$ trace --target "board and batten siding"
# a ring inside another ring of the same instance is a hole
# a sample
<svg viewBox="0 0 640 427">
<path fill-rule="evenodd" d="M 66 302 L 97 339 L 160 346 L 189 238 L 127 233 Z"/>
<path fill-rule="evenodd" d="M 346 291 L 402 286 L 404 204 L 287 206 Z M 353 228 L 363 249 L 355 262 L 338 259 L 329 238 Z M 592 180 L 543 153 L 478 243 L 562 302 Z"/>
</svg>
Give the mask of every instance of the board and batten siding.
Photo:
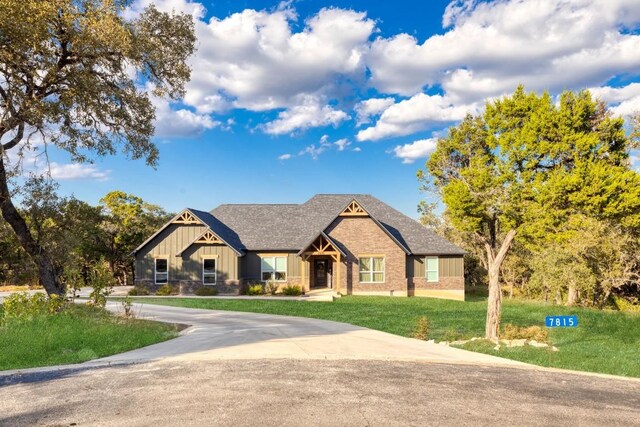
<svg viewBox="0 0 640 427">
<path fill-rule="evenodd" d="M 261 255 L 281 256 L 285 254 L 287 255 L 287 278 L 301 277 L 301 259 L 296 252 L 276 251 L 252 251 L 247 253 L 242 259 L 240 268 L 241 272 L 240 277 L 246 280 L 261 280 Z"/>
<path fill-rule="evenodd" d="M 462 277 L 464 274 L 464 269 L 463 256 L 453 256 L 439 255 L 439 277 Z M 426 276 L 425 267 L 425 260 L 426 256 L 422 255 L 420 256 L 412 255 L 407 263 L 407 278 L 415 277 L 419 278 Z"/>
<path fill-rule="evenodd" d="M 136 280 L 154 281 L 154 259 L 162 256 L 168 258 L 169 276 L 169 281 L 197 281 L 202 279 L 202 255 L 217 256 L 218 260 L 216 266 L 218 276 L 217 280 L 238 280 L 238 258 L 236 253 L 230 248 L 225 245 L 208 245 L 196 244 L 186 249 L 180 257 L 175 255 L 206 230 L 206 226 L 196 225 L 171 224 L 136 254 Z"/>
</svg>

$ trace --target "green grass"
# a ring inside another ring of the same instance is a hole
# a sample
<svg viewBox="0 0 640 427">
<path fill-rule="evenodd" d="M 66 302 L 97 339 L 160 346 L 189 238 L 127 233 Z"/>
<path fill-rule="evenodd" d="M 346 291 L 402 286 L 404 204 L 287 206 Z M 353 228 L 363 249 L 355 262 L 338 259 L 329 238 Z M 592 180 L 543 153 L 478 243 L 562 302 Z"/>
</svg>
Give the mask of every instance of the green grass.
<svg viewBox="0 0 640 427">
<path fill-rule="evenodd" d="M 348 296 L 339 299 L 332 303 L 316 302 L 245 300 L 144 298 L 136 302 L 187 307 L 297 316 L 339 321 L 409 337 L 413 335 L 418 319 L 426 315 L 430 321 L 430 337 L 437 341 L 467 338 L 484 335 L 484 324 L 486 313 L 486 301 L 481 296 L 473 296 L 466 302 L 421 298 L 403 298 Z M 505 300 L 503 304 L 503 324 L 511 323 L 520 326 L 544 325 L 545 315 L 577 314 L 579 318 L 579 328 L 550 329 L 550 341 L 560 350 L 556 352 L 529 347 L 493 350 L 494 345 L 485 341 L 466 344 L 463 348 L 539 365 L 628 376 L 640 377 L 639 351 L 640 347 L 640 314 L 616 312 L 592 309 L 560 307 L 535 302 Z"/>
<path fill-rule="evenodd" d="M 135 319 L 127 319 L 81 305 L 74 305 L 55 315 L 38 317 L 22 321 L 8 321 L 0 326 L 0 370 L 14 369 L 84 362 L 93 359 L 127 351 L 170 339 L 178 335 L 175 326 L 162 323 Z"/>
</svg>

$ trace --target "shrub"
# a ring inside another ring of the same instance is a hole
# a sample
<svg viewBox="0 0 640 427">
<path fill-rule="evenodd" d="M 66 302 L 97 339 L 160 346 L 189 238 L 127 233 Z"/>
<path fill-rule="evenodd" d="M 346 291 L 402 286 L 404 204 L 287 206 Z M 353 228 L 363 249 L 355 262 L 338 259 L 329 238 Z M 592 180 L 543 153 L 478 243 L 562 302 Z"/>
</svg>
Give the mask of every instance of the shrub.
<svg viewBox="0 0 640 427">
<path fill-rule="evenodd" d="M 129 297 L 130 296 L 143 296 L 150 295 L 150 290 L 146 287 L 144 287 L 136 286 L 128 292 Z"/>
<path fill-rule="evenodd" d="M 93 289 L 89 296 L 90 300 L 90 304 L 96 307 L 104 307 L 106 304 L 107 297 L 111 294 L 113 285 L 115 285 L 116 281 L 112 273 L 107 267 L 105 262 L 99 262 L 94 269 L 91 276 L 91 285 Z"/>
<path fill-rule="evenodd" d="M 10 295 L 3 301 L 3 313 L 4 319 L 12 319 L 25 320 L 40 316 L 52 315 L 61 311 L 65 308 L 66 300 L 56 295 L 49 297 L 43 293 L 36 293 L 32 295 L 24 292 Z"/>
<path fill-rule="evenodd" d="M 430 325 L 430 321 L 426 316 L 422 316 L 418 319 L 413 336 L 414 338 L 427 341 L 429 339 Z"/>
<path fill-rule="evenodd" d="M 276 283 L 272 281 L 269 281 L 266 285 L 266 292 L 271 295 L 276 295 L 277 292 L 279 288 L 279 285 Z"/>
<path fill-rule="evenodd" d="M 302 295 L 302 290 L 300 286 L 298 285 L 287 285 L 282 289 L 282 293 L 285 295 L 290 296 L 298 296 Z"/>
<path fill-rule="evenodd" d="M 218 290 L 216 288 L 208 286 L 202 286 L 204 287 L 200 287 L 195 290 L 195 295 L 200 296 L 214 296 L 218 294 Z"/>
<path fill-rule="evenodd" d="M 635 304 L 628 300 L 622 297 L 617 296 L 613 296 L 613 302 L 615 306 L 619 311 L 634 312 L 640 312 L 640 304 Z"/>
<path fill-rule="evenodd" d="M 247 295 L 252 295 L 250 296 L 258 295 L 262 295 L 266 292 L 264 292 L 264 288 L 262 284 L 257 284 L 253 285 L 250 285 L 247 290 Z"/>
<path fill-rule="evenodd" d="M 539 326 L 519 327 L 511 324 L 506 324 L 503 332 L 499 338 L 509 340 L 517 339 L 521 339 L 534 340 L 540 342 L 548 342 L 548 331 L 545 329 Z"/>
<path fill-rule="evenodd" d="M 133 312 L 132 301 L 130 297 L 131 296 L 127 296 L 123 299 L 122 304 L 123 308 L 125 317 L 130 318 L 134 317 L 133 316 Z"/>
<path fill-rule="evenodd" d="M 166 284 L 162 286 L 156 291 L 155 295 L 160 296 L 165 296 L 176 295 L 178 294 L 178 290 L 176 286 L 173 286 L 169 284 Z"/>
</svg>

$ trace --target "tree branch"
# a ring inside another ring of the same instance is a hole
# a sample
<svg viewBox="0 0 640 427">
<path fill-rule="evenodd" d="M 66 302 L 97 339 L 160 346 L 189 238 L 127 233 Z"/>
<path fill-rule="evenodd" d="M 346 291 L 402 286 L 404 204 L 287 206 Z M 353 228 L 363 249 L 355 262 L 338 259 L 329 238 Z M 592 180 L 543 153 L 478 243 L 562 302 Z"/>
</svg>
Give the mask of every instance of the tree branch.
<svg viewBox="0 0 640 427">
<path fill-rule="evenodd" d="M 15 147 L 22 139 L 24 135 L 24 130 L 25 126 L 24 122 L 20 122 L 18 126 L 17 132 L 13 139 L 2 145 L 2 147 L 3 151 L 7 151 Z"/>
</svg>

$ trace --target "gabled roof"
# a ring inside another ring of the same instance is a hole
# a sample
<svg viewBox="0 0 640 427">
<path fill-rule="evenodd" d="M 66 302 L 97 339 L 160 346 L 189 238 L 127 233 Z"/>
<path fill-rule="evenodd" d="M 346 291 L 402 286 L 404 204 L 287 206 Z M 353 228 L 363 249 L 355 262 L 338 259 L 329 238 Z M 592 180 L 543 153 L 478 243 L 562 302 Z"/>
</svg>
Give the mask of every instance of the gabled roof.
<svg viewBox="0 0 640 427">
<path fill-rule="evenodd" d="M 224 242 L 228 246 L 236 252 L 239 256 L 243 256 L 244 252 L 242 251 L 241 244 L 237 236 L 233 231 L 228 229 L 225 225 L 213 217 L 210 213 L 193 209 L 187 208 L 178 213 L 160 228 L 152 235 L 134 250 L 130 255 L 134 255 L 142 249 L 164 230 L 172 224 L 185 213 L 190 213 L 195 216 L 199 222 L 208 229 L 204 231 L 210 230 Z M 192 242 L 186 247 L 179 252 L 181 253 L 189 246 L 194 243 Z"/>
<path fill-rule="evenodd" d="M 338 244 L 325 233 L 322 231 L 311 240 L 305 245 L 300 250 L 297 254 L 299 256 L 313 244 L 319 237 L 323 237 L 324 238 L 344 257 L 346 257 L 346 253 L 342 250 Z"/>
<path fill-rule="evenodd" d="M 242 250 L 301 250 L 329 226 L 354 199 L 363 208 L 376 223 L 408 253 L 423 255 L 462 255 L 465 251 L 403 214 L 373 196 L 361 194 L 319 194 L 302 204 L 222 204 L 211 212 L 212 230 L 222 238 L 226 238 L 225 233 L 232 235 Z M 200 219 L 199 211 L 194 211 Z"/>
</svg>

